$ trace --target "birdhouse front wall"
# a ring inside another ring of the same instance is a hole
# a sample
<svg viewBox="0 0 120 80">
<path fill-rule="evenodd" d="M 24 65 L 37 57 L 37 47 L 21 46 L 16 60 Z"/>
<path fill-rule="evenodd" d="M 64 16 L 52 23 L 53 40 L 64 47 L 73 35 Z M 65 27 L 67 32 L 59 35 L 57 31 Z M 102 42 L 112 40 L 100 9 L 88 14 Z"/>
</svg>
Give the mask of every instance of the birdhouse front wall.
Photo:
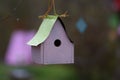
<svg viewBox="0 0 120 80">
<path fill-rule="evenodd" d="M 74 61 L 74 47 L 73 43 L 71 43 L 63 27 L 63 26 L 59 20 L 60 19 L 58 19 L 55 24 L 49 36 L 45 42 L 43 43 L 44 47 L 44 52 L 43 50 L 44 54 L 44 64 L 60 64 L 73 63 Z"/>
</svg>

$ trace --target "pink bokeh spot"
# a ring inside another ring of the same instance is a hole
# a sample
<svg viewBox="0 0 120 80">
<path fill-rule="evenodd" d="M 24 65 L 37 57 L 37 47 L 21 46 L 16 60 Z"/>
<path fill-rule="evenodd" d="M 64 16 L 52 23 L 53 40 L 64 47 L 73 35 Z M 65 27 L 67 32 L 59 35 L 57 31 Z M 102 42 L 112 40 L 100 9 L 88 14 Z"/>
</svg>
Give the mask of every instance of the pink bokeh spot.
<svg viewBox="0 0 120 80">
<path fill-rule="evenodd" d="M 19 66 L 20 65 L 27 65 L 32 63 L 31 48 L 31 46 L 27 45 L 27 43 L 34 35 L 34 31 L 29 31 L 21 30 L 17 30 L 13 32 L 11 36 L 10 42 L 8 46 L 7 53 L 6 51 L 5 63 L 9 65 Z"/>
</svg>

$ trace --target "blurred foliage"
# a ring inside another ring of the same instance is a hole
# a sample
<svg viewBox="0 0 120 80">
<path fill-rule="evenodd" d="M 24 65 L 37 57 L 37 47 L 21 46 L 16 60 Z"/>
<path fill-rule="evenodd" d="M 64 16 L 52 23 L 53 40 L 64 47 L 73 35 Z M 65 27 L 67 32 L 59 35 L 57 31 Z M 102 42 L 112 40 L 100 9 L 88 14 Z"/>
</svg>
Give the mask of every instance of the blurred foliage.
<svg viewBox="0 0 120 80">
<path fill-rule="evenodd" d="M 74 68 L 70 65 L 69 66 L 67 65 L 68 66 L 60 65 L 56 65 L 42 66 L 33 66 L 19 67 L 6 66 L 2 64 L 0 66 L 0 79 L 3 80 L 9 80 L 10 76 L 10 72 L 15 69 L 24 69 L 28 71 L 32 76 L 32 79 L 35 80 L 80 80 L 78 78 L 78 74 L 76 74 L 76 69 Z"/>
<path fill-rule="evenodd" d="M 118 28 L 119 23 L 119 19 L 117 15 L 115 14 L 114 14 L 110 17 L 109 21 L 109 25 L 111 28 L 116 30 L 117 26 Z"/>
</svg>

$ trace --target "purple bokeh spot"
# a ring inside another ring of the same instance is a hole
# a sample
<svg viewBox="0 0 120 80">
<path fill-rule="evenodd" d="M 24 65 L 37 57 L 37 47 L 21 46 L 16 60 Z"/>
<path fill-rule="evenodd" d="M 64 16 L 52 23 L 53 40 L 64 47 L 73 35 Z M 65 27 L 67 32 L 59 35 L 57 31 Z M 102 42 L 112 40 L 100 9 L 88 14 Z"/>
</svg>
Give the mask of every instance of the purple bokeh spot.
<svg viewBox="0 0 120 80">
<path fill-rule="evenodd" d="M 31 46 L 27 45 L 26 43 L 33 37 L 34 33 L 34 31 L 30 31 L 20 30 L 16 30 L 18 31 L 14 31 L 11 36 L 11 37 L 7 50 L 5 58 L 5 63 L 9 65 L 16 66 L 23 65 L 27 65 L 32 63 L 31 50 Z"/>
</svg>

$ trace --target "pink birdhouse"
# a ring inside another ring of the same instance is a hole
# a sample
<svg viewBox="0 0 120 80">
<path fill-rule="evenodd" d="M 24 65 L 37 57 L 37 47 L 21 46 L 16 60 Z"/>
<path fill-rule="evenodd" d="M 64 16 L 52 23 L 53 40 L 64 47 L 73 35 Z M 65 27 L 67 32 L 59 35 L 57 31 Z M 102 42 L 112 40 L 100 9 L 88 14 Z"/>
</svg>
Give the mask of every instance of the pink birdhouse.
<svg viewBox="0 0 120 80">
<path fill-rule="evenodd" d="M 32 52 L 33 62 L 36 64 L 67 64 L 74 63 L 74 45 L 71 41 L 66 33 L 65 27 L 64 27 L 63 23 L 59 17 L 60 16 L 56 16 L 48 15 L 43 21 L 38 31 L 34 37 L 28 42 L 28 45 L 32 46 Z"/>
</svg>

